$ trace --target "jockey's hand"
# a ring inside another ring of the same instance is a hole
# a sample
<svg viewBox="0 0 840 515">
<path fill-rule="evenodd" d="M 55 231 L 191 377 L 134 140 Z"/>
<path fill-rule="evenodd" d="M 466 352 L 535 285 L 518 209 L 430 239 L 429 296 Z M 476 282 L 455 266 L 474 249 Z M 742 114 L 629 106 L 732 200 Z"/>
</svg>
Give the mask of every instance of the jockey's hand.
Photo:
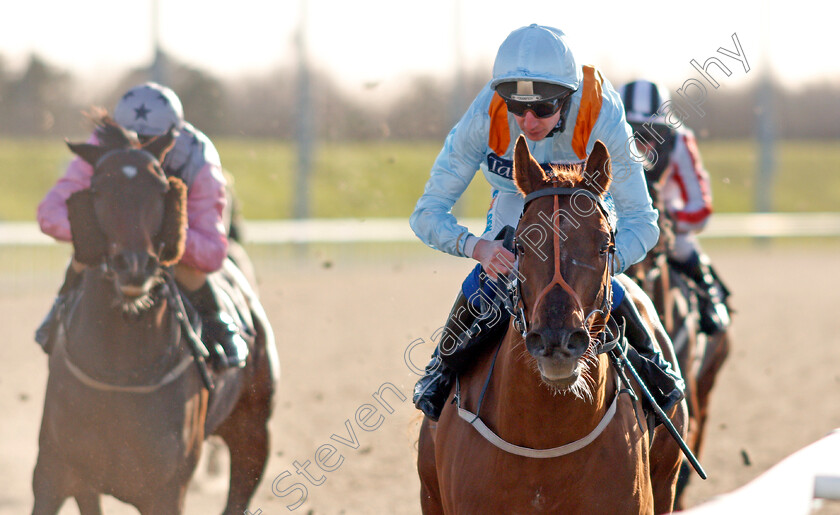
<svg viewBox="0 0 840 515">
<path fill-rule="evenodd" d="M 475 246 L 472 257 L 480 262 L 485 272 L 492 280 L 496 280 L 499 274 L 506 275 L 511 272 L 513 267 L 515 258 L 514 254 L 505 248 L 502 240 L 490 240 L 480 239 Z"/>
</svg>

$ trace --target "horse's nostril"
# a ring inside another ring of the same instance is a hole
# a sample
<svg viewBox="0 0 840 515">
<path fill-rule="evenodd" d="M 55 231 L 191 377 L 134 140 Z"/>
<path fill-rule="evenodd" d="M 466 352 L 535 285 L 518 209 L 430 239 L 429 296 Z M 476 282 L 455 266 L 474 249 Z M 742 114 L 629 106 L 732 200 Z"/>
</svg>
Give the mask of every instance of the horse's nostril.
<svg viewBox="0 0 840 515">
<path fill-rule="evenodd" d="M 535 357 L 545 356 L 549 356 L 553 351 L 550 345 L 547 345 L 545 340 L 540 332 L 532 331 L 525 336 L 526 346 L 527 350 Z"/>
<path fill-rule="evenodd" d="M 581 328 L 572 332 L 569 336 L 568 343 L 568 347 L 571 352 L 578 353 L 583 353 L 589 345 L 590 341 L 589 333 Z"/>
</svg>

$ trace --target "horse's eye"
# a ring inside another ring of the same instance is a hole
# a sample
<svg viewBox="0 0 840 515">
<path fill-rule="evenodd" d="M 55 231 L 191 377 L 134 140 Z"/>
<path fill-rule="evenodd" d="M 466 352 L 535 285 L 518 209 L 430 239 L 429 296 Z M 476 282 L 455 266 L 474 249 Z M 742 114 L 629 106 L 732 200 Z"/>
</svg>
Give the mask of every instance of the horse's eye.
<svg viewBox="0 0 840 515">
<path fill-rule="evenodd" d="M 607 254 L 610 248 L 610 244 L 604 244 L 599 250 L 599 254 L 602 255 L 602 256 Z"/>
</svg>

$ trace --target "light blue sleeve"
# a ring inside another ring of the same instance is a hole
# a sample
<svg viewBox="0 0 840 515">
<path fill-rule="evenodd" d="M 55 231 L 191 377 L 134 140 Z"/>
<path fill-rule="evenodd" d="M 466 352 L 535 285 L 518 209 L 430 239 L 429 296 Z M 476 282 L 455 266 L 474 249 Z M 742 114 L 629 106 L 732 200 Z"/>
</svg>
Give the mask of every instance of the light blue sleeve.
<svg viewBox="0 0 840 515">
<path fill-rule="evenodd" d="M 654 247 L 659 238 L 658 212 L 654 209 L 649 195 L 642 165 L 631 156 L 629 149 L 629 141 L 632 136 L 629 125 L 625 122 L 624 110 L 619 96 L 607 80 L 604 79 L 601 112 L 589 139 L 587 152 L 591 152 L 596 140 L 600 140 L 606 145 L 611 157 L 613 181 L 609 189 L 614 201 L 618 218 L 616 237 L 616 252 L 619 262 L 619 269 L 616 273 L 622 272 L 631 265 L 641 261 L 650 249 Z"/>
<path fill-rule="evenodd" d="M 410 226 L 419 239 L 432 248 L 437 249 L 455 256 L 469 257 L 464 250 L 470 231 L 459 223 L 451 211 L 454 205 L 469 185 L 486 154 L 489 126 L 489 116 L 486 111 L 493 91 L 485 87 L 462 118 L 449 134 L 440 153 L 432 166 L 431 173 L 423 194 L 418 201 L 409 220 Z"/>
</svg>

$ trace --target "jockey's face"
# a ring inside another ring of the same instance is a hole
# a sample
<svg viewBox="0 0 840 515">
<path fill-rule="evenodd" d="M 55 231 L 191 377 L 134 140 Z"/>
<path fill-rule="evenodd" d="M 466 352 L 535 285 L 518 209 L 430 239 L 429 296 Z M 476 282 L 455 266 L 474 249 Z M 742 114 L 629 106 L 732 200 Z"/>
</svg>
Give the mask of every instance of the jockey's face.
<svg viewBox="0 0 840 515">
<path fill-rule="evenodd" d="M 545 138 L 548 133 L 557 125 L 561 114 L 562 108 L 551 116 L 544 118 L 537 118 L 532 111 L 526 111 L 523 116 L 513 115 L 516 121 L 526 138 L 532 141 L 539 141 Z"/>
</svg>

